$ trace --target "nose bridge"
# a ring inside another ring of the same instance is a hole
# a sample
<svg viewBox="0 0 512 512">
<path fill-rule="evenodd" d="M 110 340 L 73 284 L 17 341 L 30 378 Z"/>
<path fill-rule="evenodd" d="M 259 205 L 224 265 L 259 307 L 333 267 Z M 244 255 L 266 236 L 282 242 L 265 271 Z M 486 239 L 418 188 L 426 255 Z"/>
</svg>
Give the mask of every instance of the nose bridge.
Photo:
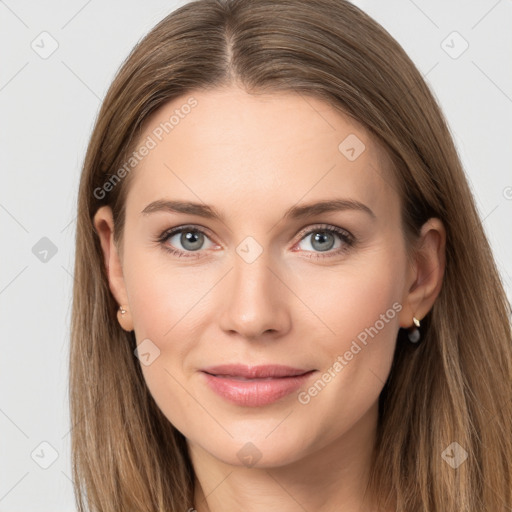
<svg viewBox="0 0 512 512">
<path fill-rule="evenodd" d="M 254 242 L 249 240 L 240 244 L 234 257 L 232 270 L 227 277 L 226 299 L 221 318 L 221 327 L 227 331 L 236 331 L 241 335 L 248 338 L 254 338 L 268 331 L 279 333 L 286 331 L 289 327 L 290 318 L 286 295 L 286 289 L 277 277 L 276 264 L 271 261 L 270 252 L 257 247 Z"/>
</svg>

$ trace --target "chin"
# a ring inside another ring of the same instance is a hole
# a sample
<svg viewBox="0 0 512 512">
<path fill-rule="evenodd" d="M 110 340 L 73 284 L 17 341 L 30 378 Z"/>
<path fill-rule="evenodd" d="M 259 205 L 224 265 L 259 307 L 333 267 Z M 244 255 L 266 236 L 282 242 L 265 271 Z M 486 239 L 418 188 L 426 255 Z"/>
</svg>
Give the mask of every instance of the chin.
<svg viewBox="0 0 512 512">
<path fill-rule="evenodd" d="M 208 450 L 211 455 L 226 464 L 239 467 L 256 468 L 263 469 L 279 467 L 294 463 L 301 459 L 303 454 L 304 443 L 279 438 L 271 434 L 265 439 L 265 435 L 252 439 L 250 436 L 244 436 L 244 440 L 233 439 L 221 444 L 215 442 L 211 448 L 207 445 L 203 447 Z"/>
</svg>

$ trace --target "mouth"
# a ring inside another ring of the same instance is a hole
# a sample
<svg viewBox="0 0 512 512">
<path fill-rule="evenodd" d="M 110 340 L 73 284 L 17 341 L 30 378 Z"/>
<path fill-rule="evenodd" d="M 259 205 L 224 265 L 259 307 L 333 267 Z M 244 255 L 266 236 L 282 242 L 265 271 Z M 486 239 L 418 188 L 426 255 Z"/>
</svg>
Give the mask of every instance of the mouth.
<svg viewBox="0 0 512 512">
<path fill-rule="evenodd" d="M 283 365 L 268 365 L 250 366 L 239 364 L 226 364 L 224 365 L 212 366 L 201 370 L 204 372 L 217 377 L 224 377 L 239 380 L 272 379 L 290 377 L 295 377 L 303 375 L 314 370 L 297 368 Z"/>
<path fill-rule="evenodd" d="M 252 367 L 237 365 L 230 365 L 228 370 L 224 364 L 223 367 L 209 368 L 201 371 L 210 389 L 230 403 L 246 407 L 261 407 L 283 399 L 307 383 L 309 378 L 317 370 L 307 370 L 277 365 L 271 365 Z"/>
</svg>

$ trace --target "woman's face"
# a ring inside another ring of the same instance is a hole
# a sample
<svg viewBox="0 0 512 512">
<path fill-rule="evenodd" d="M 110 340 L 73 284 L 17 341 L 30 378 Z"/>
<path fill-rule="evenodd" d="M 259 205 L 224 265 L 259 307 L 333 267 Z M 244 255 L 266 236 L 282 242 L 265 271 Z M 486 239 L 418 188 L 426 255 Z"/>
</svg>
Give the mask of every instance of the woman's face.
<svg viewBox="0 0 512 512">
<path fill-rule="evenodd" d="M 143 373 L 152 396 L 170 422 L 184 434 L 196 451 L 233 465 L 277 466 L 297 461 L 335 443 L 352 444 L 357 437 L 372 433 L 377 419 L 378 398 L 390 371 L 398 329 L 412 320 L 399 313 L 410 284 L 400 217 L 399 199 L 386 156 L 362 128 L 320 100 L 291 93 L 252 96 L 237 88 L 194 93 L 170 102 L 152 115 L 139 140 L 148 147 L 134 171 L 127 198 L 122 260 L 122 282 L 115 288 L 116 298 L 129 309 L 139 349 Z M 254 366 L 285 365 L 307 373 L 305 377 L 248 380 L 207 376 L 205 368 L 226 364 Z M 175 211 L 164 202 L 181 202 L 184 211 Z M 316 206 L 329 201 L 339 201 L 338 208 Z M 184 230 L 164 236 L 171 228 Z"/>
</svg>

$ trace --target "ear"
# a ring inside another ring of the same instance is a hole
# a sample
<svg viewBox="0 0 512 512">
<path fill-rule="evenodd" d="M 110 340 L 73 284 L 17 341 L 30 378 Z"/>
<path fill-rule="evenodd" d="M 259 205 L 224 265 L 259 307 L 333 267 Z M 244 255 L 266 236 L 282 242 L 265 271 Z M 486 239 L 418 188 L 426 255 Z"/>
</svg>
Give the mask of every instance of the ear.
<svg viewBox="0 0 512 512">
<path fill-rule="evenodd" d="M 109 283 L 109 287 L 118 304 L 124 306 L 129 311 L 129 305 L 122 267 L 122 263 L 117 246 L 114 241 L 114 224 L 112 211 L 109 206 L 102 206 L 97 211 L 93 219 L 93 223 L 100 240 L 104 258 L 104 262 Z M 123 329 L 130 331 L 134 328 L 131 324 L 131 314 L 123 314 L 121 326 L 122 324 Z M 121 323 L 121 317 L 118 313 L 118 317 Z"/>
<path fill-rule="evenodd" d="M 430 218 L 422 227 L 415 251 L 415 258 L 408 274 L 408 278 L 404 292 L 403 308 L 400 314 L 400 327 L 408 328 L 413 325 L 412 317 L 414 316 L 419 320 L 423 319 L 431 309 L 441 289 L 445 266 L 446 231 L 442 222 L 436 218 Z"/>
</svg>

